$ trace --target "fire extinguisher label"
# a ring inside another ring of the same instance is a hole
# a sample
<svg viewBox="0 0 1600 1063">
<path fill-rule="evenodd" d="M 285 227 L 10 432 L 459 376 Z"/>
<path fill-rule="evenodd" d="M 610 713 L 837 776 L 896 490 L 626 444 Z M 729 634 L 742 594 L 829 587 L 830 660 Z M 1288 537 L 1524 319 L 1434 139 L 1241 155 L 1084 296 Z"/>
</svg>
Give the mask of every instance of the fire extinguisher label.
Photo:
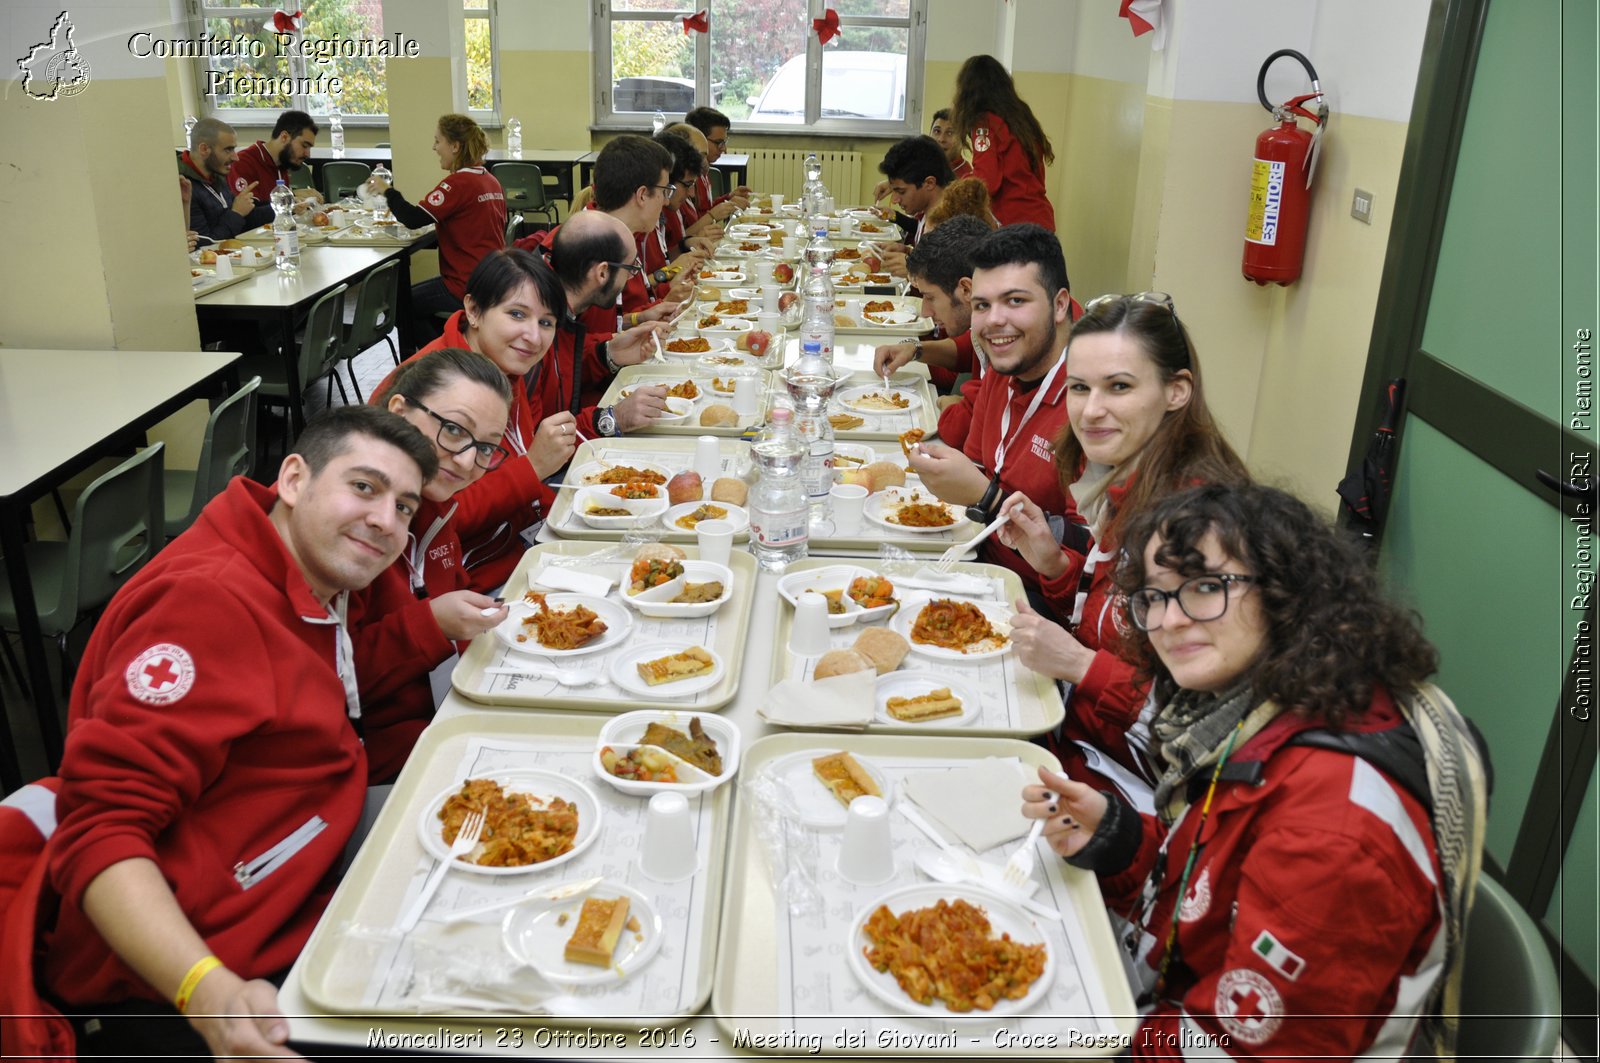
<svg viewBox="0 0 1600 1063">
<path fill-rule="evenodd" d="M 1276 243 L 1283 200 L 1285 177 L 1285 162 L 1256 158 L 1253 164 L 1250 206 L 1245 237 L 1248 242 L 1272 246 Z"/>
</svg>

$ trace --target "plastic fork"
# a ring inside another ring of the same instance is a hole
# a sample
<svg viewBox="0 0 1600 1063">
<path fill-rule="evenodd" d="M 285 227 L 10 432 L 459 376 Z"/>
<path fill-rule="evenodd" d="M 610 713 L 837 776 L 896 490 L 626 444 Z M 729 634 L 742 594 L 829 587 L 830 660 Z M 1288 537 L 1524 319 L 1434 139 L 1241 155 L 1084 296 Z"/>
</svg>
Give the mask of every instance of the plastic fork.
<svg viewBox="0 0 1600 1063">
<path fill-rule="evenodd" d="M 436 893 L 446 873 L 458 858 L 470 852 L 480 841 L 486 818 L 481 810 L 468 815 L 462 822 L 446 858 L 438 863 L 426 881 L 419 896 L 401 919 L 397 927 L 403 934 L 415 928 L 428 904 Z"/>
<path fill-rule="evenodd" d="M 989 524 L 974 538 L 953 544 L 943 552 L 931 568 L 934 572 L 941 575 L 949 573 L 957 561 L 967 552 L 973 549 L 989 537 L 1010 519 L 1010 512 L 1003 512 Z"/>
<path fill-rule="evenodd" d="M 1019 888 L 1023 887 L 1031 880 L 1036 864 L 1036 841 L 1041 835 L 1045 819 L 1036 819 L 1023 844 L 1013 853 L 1004 866 L 1002 877 L 1007 884 Z"/>
<path fill-rule="evenodd" d="M 580 687 L 594 685 L 602 681 L 603 676 L 600 670 L 563 669 L 551 666 L 546 668 L 532 667 L 489 667 L 484 670 L 486 675 L 514 675 L 539 677 L 552 679 L 560 685 L 570 687 Z"/>
</svg>

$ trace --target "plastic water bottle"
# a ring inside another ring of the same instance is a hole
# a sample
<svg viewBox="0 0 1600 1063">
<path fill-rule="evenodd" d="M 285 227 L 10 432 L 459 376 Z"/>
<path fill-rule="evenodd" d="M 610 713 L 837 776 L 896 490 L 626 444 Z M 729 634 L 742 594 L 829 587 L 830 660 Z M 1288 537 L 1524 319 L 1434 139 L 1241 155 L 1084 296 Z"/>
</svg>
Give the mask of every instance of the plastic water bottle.
<svg viewBox="0 0 1600 1063">
<path fill-rule="evenodd" d="M 781 572 L 790 564 L 805 558 L 808 550 L 809 528 L 808 496 L 801 477 L 806 448 L 792 425 L 792 411 L 782 405 L 771 410 L 769 424 L 756 437 L 751 449 L 760 477 L 749 498 L 750 536 L 752 550 L 760 567 L 769 571 Z"/>
<path fill-rule="evenodd" d="M 807 492 L 811 526 L 816 535 L 831 532 L 828 514 L 833 477 L 835 447 L 833 428 L 827 417 L 828 403 L 837 381 L 830 361 L 823 356 L 822 347 L 817 341 L 802 341 L 802 355 L 785 373 L 785 386 L 796 405 L 795 428 L 807 450 L 800 475 Z"/>
<path fill-rule="evenodd" d="M 294 195 L 283 180 L 279 178 L 271 194 L 270 200 L 274 215 L 272 225 L 274 241 L 276 269 L 287 275 L 297 274 L 300 250 L 298 228 L 294 218 Z"/>
<path fill-rule="evenodd" d="M 802 318 L 799 337 L 803 350 L 806 344 L 817 344 L 822 359 L 830 365 L 834 359 L 835 321 L 835 291 L 825 264 L 814 264 L 802 288 Z"/>
<path fill-rule="evenodd" d="M 330 111 L 329 120 L 330 139 L 332 154 L 335 159 L 343 159 L 345 152 L 345 141 L 341 109 L 335 104 Z"/>
<path fill-rule="evenodd" d="M 367 182 L 365 181 L 357 193 L 363 207 L 375 212 L 386 208 L 386 202 L 382 193 L 374 191 L 373 181 L 380 179 L 392 187 L 393 179 L 391 172 L 380 162 L 373 170 Z"/>
<path fill-rule="evenodd" d="M 506 125 L 507 132 L 506 143 L 507 152 L 514 159 L 521 159 L 523 150 L 522 131 L 522 124 L 518 118 L 510 118 Z"/>
<path fill-rule="evenodd" d="M 652 135 L 659 135 L 666 128 L 667 122 L 666 117 L 662 111 L 658 109 L 654 113 L 652 121 Z"/>
<path fill-rule="evenodd" d="M 198 121 L 196 116 L 191 114 L 186 116 L 183 124 L 184 132 L 184 144 L 187 148 L 192 142 L 192 131 Z"/>
</svg>

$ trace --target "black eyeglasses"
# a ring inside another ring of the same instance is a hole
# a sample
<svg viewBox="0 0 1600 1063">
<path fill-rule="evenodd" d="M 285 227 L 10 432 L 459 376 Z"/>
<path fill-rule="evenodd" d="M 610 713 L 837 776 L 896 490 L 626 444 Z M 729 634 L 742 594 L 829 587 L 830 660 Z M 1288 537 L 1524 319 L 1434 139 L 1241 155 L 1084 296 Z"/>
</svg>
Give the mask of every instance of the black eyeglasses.
<svg viewBox="0 0 1600 1063">
<path fill-rule="evenodd" d="M 670 183 L 665 185 L 652 185 L 651 188 L 662 193 L 665 197 L 669 198 L 675 193 L 677 185 Z"/>
<path fill-rule="evenodd" d="M 1166 614 L 1168 602 L 1175 600 L 1184 614 L 1196 623 L 1216 620 L 1224 615 L 1228 607 L 1230 589 L 1233 584 L 1249 584 L 1255 582 L 1254 576 L 1226 573 L 1200 575 L 1185 581 L 1174 591 L 1164 591 L 1151 587 L 1140 588 L 1129 595 L 1129 616 L 1135 627 L 1143 633 L 1159 629 Z"/>
<path fill-rule="evenodd" d="M 712 139 L 708 138 L 708 143 L 716 146 L 720 148 L 725 148 L 728 142 L 727 136 L 720 139 Z"/>
<path fill-rule="evenodd" d="M 1108 294 L 1093 299 L 1083 306 L 1086 315 L 1119 300 L 1125 300 L 1131 303 L 1144 303 L 1164 307 L 1170 314 L 1184 345 L 1184 360 L 1187 367 L 1193 369 L 1193 357 L 1184 328 L 1176 313 L 1174 301 L 1170 294 L 1157 291 L 1145 291 L 1126 295 Z"/>
<path fill-rule="evenodd" d="M 469 450 L 474 451 L 475 463 L 486 470 L 492 470 L 500 466 L 510 455 L 509 451 L 497 444 L 476 440 L 465 427 L 438 414 L 422 403 L 408 396 L 403 396 L 406 402 L 428 414 L 440 423 L 436 438 L 437 444 L 448 453 L 458 455 Z"/>
<path fill-rule="evenodd" d="M 635 275 L 641 274 L 645 268 L 642 263 L 636 261 L 632 263 L 608 262 L 607 264 L 614 269 L 625 270 Z"/>
</svg>

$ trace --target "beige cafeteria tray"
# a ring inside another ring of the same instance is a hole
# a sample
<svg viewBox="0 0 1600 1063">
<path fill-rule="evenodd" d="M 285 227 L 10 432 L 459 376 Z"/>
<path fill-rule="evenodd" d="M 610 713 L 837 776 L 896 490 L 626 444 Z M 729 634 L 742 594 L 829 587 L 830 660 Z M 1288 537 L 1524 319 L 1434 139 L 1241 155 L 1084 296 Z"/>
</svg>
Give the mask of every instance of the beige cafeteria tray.
<svg viewBox="0 0 1600 1063">
<path fill-rule="evenodd" d="M 378 964 L 404 962 L 418 939 L 436 948 L 501 958 L 501 924 L 498 918 L 448 925 L 427 917 L 407 938 L 407 948 L 397 948 L 386 933 L 401 916 L 408 890 L 425 856 L 418 834 L 418 821 L 431 801 L 460 778 L 460 763 L 477 738 L 535 746 L 546 755 L 567 757 L 592 750 L 604 720 L 589 716 L 532 713 L 523 715 L 465 714 L 438 722 L 425 731 L 296 964 L 296 975 L 309 1002 L 332 1015 L 418 1014 L 416 1007 L 375 1006 L 368 1001 L 374 983 L 384 975 Z M 675 1005 L 659 1010 L 659 1017 L 691 1015 L 703 1008 L 711 989 L 733 782 L 689 801 L 695 814 L 707 800 L 711 835 L 699 845 L 705 860 L 686 891 L 687 904 L 661 913 L 665 919 L 700 920 L 700 935 L 687 934 L 679 923 L 681 954 L 665 948 L 633 977 L 652 975 L 671 984 Z M 600 876 L 650 894 L 655 885 L 633 866 L 634 853 L 622 845 L 605 845 L 605 826 L 600 839 L 575 858 L 551 871 L 497 876 L 450 872 L 429 911 L 441 905 L 457 908 L 517 896 L 532 889 Z M 626 796 L 586 771 L 583 779 L 618 832 L 639 830 L 646 798 Z M 646 1016 L 606 1014 L 597 1009 L 589 1014 L 527 1019 L 527 1025 L 582 1024 L 630 1027 Z M 485 1024 L 482 1019 L 458 1016 L 461 1008 L 439 1006 L 440 1026 L 469 1033 Z"/>
<path fill-rule="evenodd" d="M 692 467 L 694 439 L 642 438 L 627 436 L 582 442 L 568 468 L 580 467 L 600 456 L 616 464 L 644 461 L 660 465 L 675 473 Z M 846 536 L 835 535 L 812 538 L 809 546 L 814 551 L 853 550 L 876 552 L 883 543 L 917 553 L 941 553 L 953 544 L 975 538 L 983 527 L 964 519 L 951 531 L 922 535 L 895 532 L 864 520 L 860 532 Z M 573 512 L 574 490 L 562 489 L 546 523 L 546 530 L 552 535 L 567 539 L 618 541 L 624 534 L 621 530 L 591 528 Z M 743 440 L 719 439 L 723 476 L 736 476 L 749 447 Z M 680 544 L 694 542 L 694 533 L 649 522 L 647 530 L 660 531 L 662 540 Z M 746 541 L 747 533 L 736 534 L 735 541 Z"/>
<path fill-rule="evenodd" d="M 407 235 L 399 235 L 390 227 L 384 227 L 376 230 L 353 226 L 333 231 L 326 238 L 332 246 L 404 247 L 412 245 L 435 231 L 435 226 L 429 225 L 417 230 L 402 230 Z"/>
<path fill-rule="evenodd" d="M 298 227 L 301 246 L 315 245 L 324 243 L 328 240 L 329 229 L 325 227 L 300 224 Z M 271 222 L 239 234 L 234 239 L 250 243 L 274 243 L 274 233 Z"/>
<path fill-rule="evenodd" d="M 775 893 L 756 822 L 760 806 L 742 791 L 732 830 L 712 1010 L 725 1034 L 774 1051 L 858 1055 L 890 1053 L 930 1056 L 1033 1054 L 1048 1043 L 1050 1058 L 1104 1057 L 1113 1053 L 1101 1048 L 1078 1048 L 1067 1042 L 1070 1028 L 1100 1038 L 1098 1045 L 1127 1044 L 1138 1017 L 1100 892 L 1093 874 L 1072 868 L 1038 850 L 1041 887 L 1033 897 L 1073 920 L 1056 931 L 1058 969 L 1049 999 L 1064 991 L 1085 1006 L 1046 1015 L 973 1012 L 961 1018 L 942 1011 L 926 1016 L 895 1013 L 863 991 L 843 958 L 851 942 L 806 938 L 804 960 L 780 954 L 783 919 L 798 933 L 804 932 L 807 918 L 825 920 L 829 929 L 840 928 L 870 900 L 895 886 L 850 887 L 829 868 L 814 875 L 824 910 L 811 916 L 793 916 Z M 767 765 L 803 752 L 843 750 L 878 762 L 892 781 L 909 769 L 952 767 L 986 757 L 1017 758 L 1025 765 L 1060 766 L 1045 749 L 1027 742 L 1008 739 L 795 733 L 770 736 L 744 748 L 740 768 L 741 786 L 748 790 Z M 927 880 L 905 866 L 915 851 L 933 846 L 901 816 L 890 813 L 897 882 Z M 781 967 L 797 980 L 811 963 L 809 1009 L 786 1008 L 780 996 Z M 811 857 L 825 864 L 840 835 L 811 832 L 819 843 Z M 996 1029 L 1008 1028 L 1018 1048 L 1008 1052 L 997 1045 Z M 848 1008 L 814 1000 L 819 991 L 850 1000 Z M 821 968 L 814 956 L 824 948 L 840 958 Z M 926 1039 L 931 1034 L 958 1036 L 954 1046 Z M 1093 976 L 1072 981 L 1067 966 Z M 890 795 L 894 802 L 906 800 L 899 785 Z M 1024 1032 L 1035 1037 L 1032 1047 L 1022 1048 Z M 841 1045 L 841 1036 L 858 1038 Z"/>
<path fill-rule="evenodd" d="M 239 283 L 254 276 L 254 269 L 236 268 L 233 275 L 227 278 L 218 278 L 212 266 L 192 266 L 191 271 L 192 297 L 197 298 Z M 197 277 L 193 276 L 193 270 L 201 270 L 201 276 Z M 270 262 L 267 267 L 272 268 Z"/>
<path fill-rule="evenodd" d="M 980 693 L 983 706 L 978 719 L 962 726 L 953 726 L 948 717 L 923 724 L 874 721 L 865 727 L 868 733 L 930 734 L 976 737 L 1029 737 L 1053 730 L 1064 719 L 1064 707 L 1056 682 L 1021 665 L 1013 651 L 984 661 L 962 662 L 938 660 L 910 652 L 893 675 L 909 674 L 946 675 Z M 795 676 L 796 666 L 814 663 L 790 653 L 788 646 L 795 608 L 780 596 L 776 604 L 778 614 L 773 637 L 770 681 L 773 685 Z M 973 562 L 959 562 L 951 571 L 1000 580 L 1004 588 L 1001 600 L 1007 606 L 1025 594 L 1018 574 L 1002 566 Z M 789 565 L 784 575 L 833 567 L 863 567 L 883 574 L 872 559 L 811 558 Z M 882 621 L 870 624 L 856 624 L 830 631 L 834 648 L 848 648 L 866 627 L 888 625 Z M 922 589 L 896 588 L 896 598 L 936 593 Z"/>
<path fill-rule="evenodd" d="M 862 412 L 847 408 L 840 403 L 838 393 L 847 389 L 870 385 L 882 386 L 882 379 L 868 369 L 852 371 L 838 383 L 829 406 L 830 415 L 848 415 L 862 418 L 863 424 L 858 428 L 834 429 L 837 441 L 897 441 L 900 435 L 914 428 L 921 428 L 927 436 L 935 433 L 938 421 L 937 397 L 927 373 L 899 372 L 890 377 L 890 385 L 894 388 L 913 390 L 919 399 L 918 407 L 908 412 L 896 414 Z M 894 451 L 891 460 L 902 457 L 900 451 Z"/>
<path fill-rule="evenodd" d="M 851 296 L 852 300 L 859 298 L 863 304 L 876 301 L 887 301 L 893 303 L 896 311 L 909 311 L 917 315 L 915 319 L 903 324 L 870 323 L 866 318 L 854 318 L 851 324 L 840 323 L 836 316 L 835 335 L 905 337 L 924 335 L 934 329 L 934 321 L 921 315 L 921 298 L 902 296 Z M 836 311 L 842 314 L 844 308 L 840 307 Z"/>
<path fill-rule="evenodd" d="M 764 370 L 757 371 L 758 413 L 741 417 L 736 425 L 707 427 L 700 424 L 701 413 L 711 404 L 733 405 L 733 395 L 712 391 L 712 381 L 717 375 L 714 371 L 698 366 L 693 358 L 672 358 L 665 362 L 652 362 L 624 367 L 612 381 L 598 405 L 611 406 L 621 401 L 623 391 L 634 387 L 662 384 L 671 387 L 692 379 L 700 393 L 688 418 L 682 421 L 659 422 L 635 434 L 653 436 L 697 436 L 706 435 L 737 437 L 745 430 L 764 422 L 769 395 L 768 373 Z M 722 378 L 725 383 L 730 379 L 725 373 Z"/>
<path fill-rule="evenodd" d="M 639 643 L 641 630 L 655 631 L 660 640 L 688 638 L 698 642 L 708 626 L 712 637 L 703 643 L 723 661 L 726 672 L 721 682 L 695 699 L 646 698 L 626 692 L 619 696 L 604 692 L 616 689 L 609 686 L 568 688 L 547 680 L 535 681 L 522 677 L 486 677 L 485 667 L 522 663 L 523 654 L 508 662 L 509 651 L 490 632 L 475 638 L 452 672 L 452 686 L 461 696 L 475 702 L 501 707 L 566 709 L 594 713 L 616 714 L 645 708 L 680 707 L 687 711 L 715 712 L 728 706 L 737 694 L 745 657 L 745 646 L 757 577 L 757 565 L 751 553 L 733 550 L 728 563 L 735 575 L 732 599 L 708 619 L 656 622 L 629 610 L 635 626 L 625 645 Z M 541 544 L 528 550 L 506 582 L 506 598 L 514 600 L 528 589 L 528 576 L 544 556 L 581 556 L 609 550 L 611 544 L 568 542 Z M 699 558 L 698 547 L 690 543 L 681 548 L 690 559 Z M 565 666 L 586 666 L 588 658 L 555 662 Z M 630 560 L 618 560 L 615 571 L 625 573 Z M 607 598 L 619 600 L 619 587 L 613 587 Z M 610 655 L 602 652 L 594 656 L 604 659 Z M 484 690 L 487 680 L 492 689 Z"/>
</svg>

